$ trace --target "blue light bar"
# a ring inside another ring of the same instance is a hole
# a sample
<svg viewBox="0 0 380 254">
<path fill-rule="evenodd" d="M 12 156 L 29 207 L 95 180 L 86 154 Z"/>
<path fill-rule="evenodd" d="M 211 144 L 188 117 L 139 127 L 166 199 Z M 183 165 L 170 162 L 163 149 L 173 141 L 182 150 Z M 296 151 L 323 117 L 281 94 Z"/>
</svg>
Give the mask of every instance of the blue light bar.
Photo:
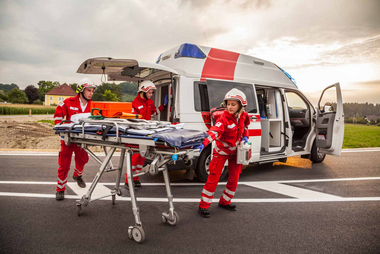
<svg viewBox="0 0 380 254">
<path fill-rule="evenodd" d="M 207 57 L 206 56 L 196 45 L 192 44 L 184 43 L 186 44 L 182 44 L 175 54 L 175 58 L 184 57 L 199 58 L 203 59 Z"/>
<path fill-rule="evenodd" d="M 157 65 L 159 62 L 160 62 L 162 54 L 161 53 L 156 62 Z"/>
<path fill-rule="evenodd" d="M 289 79 L 293 82 L 296 87 L 298 87 L 294 78 L 292 78 L 292 76 L 283 69 L 275 64 Z"/>
</svg>

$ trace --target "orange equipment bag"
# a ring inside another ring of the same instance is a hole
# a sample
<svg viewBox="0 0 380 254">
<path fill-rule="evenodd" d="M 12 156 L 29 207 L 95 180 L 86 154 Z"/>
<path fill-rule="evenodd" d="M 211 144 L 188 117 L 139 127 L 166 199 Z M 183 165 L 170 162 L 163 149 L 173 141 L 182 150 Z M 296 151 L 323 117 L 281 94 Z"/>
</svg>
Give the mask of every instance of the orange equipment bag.
<svg viewBox="0 0 380 254">
<path fill-rule="evenodd" d="M 132 115 L 132 103 L 130 102 L 119 102 L 99 101 L 91 101 L 91 106 L 90 104 L 91 109 L 92 109 L 96 108 L 101 110 L 101 115 L 105 117 L 114 117 L 115 114 L 119 112 L 131 113 Z"/>
</svg>

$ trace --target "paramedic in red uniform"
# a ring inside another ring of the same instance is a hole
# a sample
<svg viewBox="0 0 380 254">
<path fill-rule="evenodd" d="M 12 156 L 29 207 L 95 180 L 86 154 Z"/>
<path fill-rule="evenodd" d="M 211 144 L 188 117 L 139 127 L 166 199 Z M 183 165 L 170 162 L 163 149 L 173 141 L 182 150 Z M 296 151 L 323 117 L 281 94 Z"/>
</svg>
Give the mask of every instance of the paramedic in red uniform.
<svg viewBox="0 0 380 254">
<path fill-rule="evenodd" d="M 154 83 L 148 80 L 144 80 L 139 86 L 138 90 L 138 94 L 132 102 L 132 113 L 142 115 L 142 119 L 151 120 L 151 116 L 158 113 L 153 101 L 151 98 L 153 94 L 156 89 Z M 145 160 L 146 159 L 138 153 L 132 155 L 132 172 L 136 173 L 136 174 L 140 172 L 143 167 Z M 166 95 L 164 99 L 164 104 L 159 106 L 158 110 L 161 111 L 164 109 L 168 102 L 168 96 Z M 133 177 L 134 187 L 142 187 L 138 177 Z M 128 184 L 127 173 L 126 175 L 125 185 L 128 189 Z"/>
<path fill-rule="evenodd" d="M 71 163 L 72 155 L 74 152 L 75 156 L 75 166 L 73 174 L 73 178 L 77 183 L 79 187 L 83 188 L 87 187 L 82 178 L 83 170 L 85 165 L 89 159 L 87 152 L 79 147 L 75 144 L 66 145 L 62 139 L 61 141 L 61 148 L 58 161 L 59 166 L 58 171 L 58 175 L 56 191 L 56 200 L 64 200 L 64 195 L 65 187 L 67 184 L 67 178 Z M 91 99 L 96 88 L 94 82 L 88 78 L 83 78 L 77 85 L 77 96 L 66 99 L 57 106 L 54 116 L 55 125 L 59 123 L 66 117 L 66 120 L 71 120 L 71 116 L 80 113 L 89 113 L 91 109 L 90 110 Z"/>
<path fill-rule="evenodd" d="M 213 125 L 207 133 L 210 136 L 204 140 L 202 144 L 196 147 L 201 150 L 216 139 L 216 146 L 213 152 L 213 157 L 209 166 L 209 176 L 201 194 L 201 199 L 198 211 L 201 216 L 206 218 L 210 217 L 209 205 L 211 205 L 217 185 L 226 161 L 228 159 L 228 181 L 221 197 L 220 197 L 218 206 L 231 211 L 236 211 L 236 205 L 231 204 L 231 200 L 235 194 L 240 174 L 242 170 L 242 165 L 237 163 L 237 147 L 240 142 L 248 142 L 248 125 L 250 124 L 249 115 L 243 110 L 247 105 L 246 95 L 239 90 L 234 88 L 225 95 L 224 102 L 227 108 L 217 120 L 214 127 Z"/>
</svg>

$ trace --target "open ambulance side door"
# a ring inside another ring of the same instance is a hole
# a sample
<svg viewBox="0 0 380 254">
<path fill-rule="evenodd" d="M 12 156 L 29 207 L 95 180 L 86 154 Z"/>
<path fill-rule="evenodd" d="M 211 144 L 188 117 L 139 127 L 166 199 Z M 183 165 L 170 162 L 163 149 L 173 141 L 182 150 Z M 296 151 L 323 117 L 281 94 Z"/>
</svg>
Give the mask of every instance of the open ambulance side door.
<svg viewBox="0 0 380 254">
<path fill-rule="evenodd" d="M 340 156 L 343 142 L 344 130 L 344 119 L 343 104 L 340 85 L 338 82 L 324 89 L 318 103 L 317 114 L 316 129 L 316 145 L 319 149 L 319 153 Z"/>
</svg>

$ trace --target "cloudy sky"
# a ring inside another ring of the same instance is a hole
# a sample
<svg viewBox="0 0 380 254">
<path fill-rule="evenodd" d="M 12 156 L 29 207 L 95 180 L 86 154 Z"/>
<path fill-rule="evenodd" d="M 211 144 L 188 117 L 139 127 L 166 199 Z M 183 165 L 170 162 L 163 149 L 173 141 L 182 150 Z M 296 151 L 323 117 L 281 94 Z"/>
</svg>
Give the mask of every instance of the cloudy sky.
<svg viewBox="0 0 380 254">
<path fill-rule="evenodd" d="M 15 83 L 22 89 L 31 84 L 37 86 L 38 81 L 45 80 L 58 81 L 62 83 L 75 83 L 85 76 L 75 73 L 81 62 L 89 58 L 104 56 L 116 58 L 133 58 L 153 63 L 162 52 L 186 42 L 239 52 L 272 61 L 290 73 L 295 79 L 301 91 L 307 94 L 314 102 L 323 88 L 336 82 L 340 82 L 343 90 L 343 99 L 347 102 L 361 102 L 380 103 L 380 0 L 205 0 L 115 0 L 111 1 L 85 0 L 44 1 L 28 0 L 23 1 L 11 0 L 0 0 L 0 83 L 6 84 Z M 100 76 L 93 76 L 94 81 L 100 84 Z"/>
</svg>

